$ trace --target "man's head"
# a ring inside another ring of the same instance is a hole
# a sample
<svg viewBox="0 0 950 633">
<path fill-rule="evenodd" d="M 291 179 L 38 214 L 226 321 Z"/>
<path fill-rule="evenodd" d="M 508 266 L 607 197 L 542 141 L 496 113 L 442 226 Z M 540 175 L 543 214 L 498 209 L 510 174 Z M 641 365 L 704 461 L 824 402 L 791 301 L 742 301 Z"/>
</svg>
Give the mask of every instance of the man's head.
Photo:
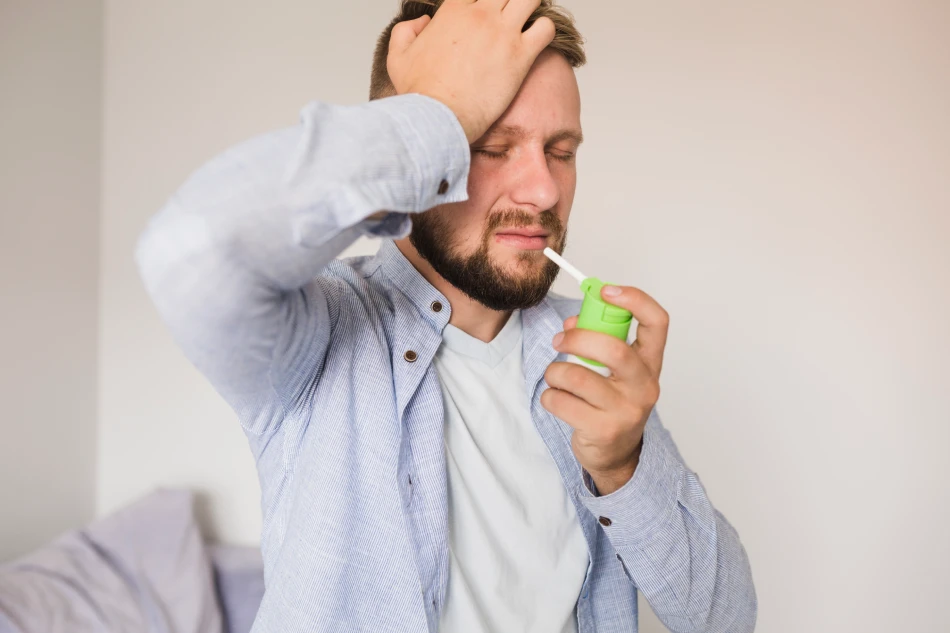
<svg viewBox="0 0 950 633">
<path fill-rule="evenodd" d="M 557 274 L 557 267 L 541 253 L 545 245 L 561 253 L 566 243 L 567 225 L 576 186 L 575 154 L 581 141 L 580 96 L 573 69 L 586 62 L 582 40 L 569 14 L 554 6 L 550 0 L 544 0 L 525 26 L 525 30 L 542 15 L 551 18 L 557 31 L 553 43 L 538 57 L 510 106 L 492 127 L 472 144 L 472 160 L 468 184 L 469 200 L 460 203 L 441 205 L 413 217 L 413 228 L 408 240 L 418 253 L 447 281 L 473 299 L 496 311 L 531 307 L 543 300 Z M 374 59 L 370 98 L 375 99 L 395 95 L 387 70 L 387 55 L 392 29 L 397 23 L 435 13 L 442 0 L 404 1 L 400 13 L 381 35 Z"/>
</svg>

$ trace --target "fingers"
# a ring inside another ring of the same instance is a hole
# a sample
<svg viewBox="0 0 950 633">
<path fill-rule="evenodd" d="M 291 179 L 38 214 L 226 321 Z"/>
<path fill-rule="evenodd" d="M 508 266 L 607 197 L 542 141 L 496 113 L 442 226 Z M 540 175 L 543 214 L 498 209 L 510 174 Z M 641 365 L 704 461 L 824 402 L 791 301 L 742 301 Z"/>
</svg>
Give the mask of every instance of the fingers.
<svg viewBox="0 0 950 633">
<path fill-rule="evenodd" d="M 526 31 L 523 34 L 523 41 L 533 56 L 532 61 L 546 48 L 551 44 L 556 34 L 556 28 L 552 20 L 546 17 L 541 17 Z M 520 23 L 525 23 L 527 18 Z"/>
<path fill-rule="evenodd" d="M 509 23 L 521 30 L 541 4 L 541 0 L 478 0 L 478 2 L 493 6 L 502 11 L 503 15 Z M 535 21 L 529 29 L 523 33 L 523 40 L 532 56 L 532 62 L 553 40 L 557 31 L 552 20 L 546 17 L 542 17 Z"/>
<path fill-rule="evenodd" d="M 575 327 L 564 332 L 562 340 L 556 346 L 557 351 L 600 362 L 607 366 L 618 380 L 636 380 L 644 377 L 649 371 L 648 367 L 632 347 L 625 342 L 606 334 Z"/>
<path fill-rule="evenodd" d="M 636 337 L 633 347 L 653 373 L 657 376 L 661 373 L 664 352 L 667 341 L 669 324 L 669 314 L 651 297 L 646 293 L 636 288 L 627 286 L 613 286 L 622 290 L 619 295 L 614 296 L 602 293 L 603 300 L 609 303 L 623 308 L 631 312 L 638 322 Z"/>
<path fill-rule="evenodd" d="M 429 16 L 425 15 L 416 19 L 398 23 L 392 30 L 389 53 L 400 53 L 406 51 L 432 19 Z"/>
<path fill-rule="evenodd" d="M 599 411 L 580 398 L 568 392 L 552 388 L 544 391 L 541 395 L 541 404 L 548 411 L 575 429 L 583 428 L 591 421 L 597 419 L 598 414 L 603 415 Z"/>
<path fill-rule="evenodd" d="M 567 318 L 564 322 L 564 330 L 573 329 L 576 325 L 579 317 L 575 315 Z"/>
<path fill-rule="evenodd" d="M 534 12 L 541 4 L 541 0 L 505 0 L 501 2 L 504 16 L 520 28 L 528 21 Z"/>
<path fill-rule="evenodd" d="M 609 410 L 614 404 L 619 395 L 608 379 L 587 368 L 574 363 L 562 362 L 554 362 L 549 365 L 545 373 L 545 379 L 550 387 L 570 393 L 580 398 L 592 407 L 601 410 Z"/>
</svg>

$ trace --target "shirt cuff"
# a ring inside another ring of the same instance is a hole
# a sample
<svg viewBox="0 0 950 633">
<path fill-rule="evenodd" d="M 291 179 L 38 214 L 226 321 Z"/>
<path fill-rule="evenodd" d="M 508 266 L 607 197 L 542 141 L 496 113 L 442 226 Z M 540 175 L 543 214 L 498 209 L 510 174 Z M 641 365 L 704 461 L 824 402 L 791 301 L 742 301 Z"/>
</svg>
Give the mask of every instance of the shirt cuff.
<svg viewBox="0 0 950 633">
<path fill-rule="evenodd" d="M 408 94 L 371 102 L 373 106 L 381 108 L 396 122 L 396 130 L 415 166 L 417 181 L 413 184 L 416 195 L 416 209 L 425 210 L 438 205 L 468 200 L 467 185 L 471 153 L 465 132 L 453 111 L 438 100 L 418 94 Z M 391 211 L 380 220 L 364 220 L 360 227 L 361 233 L 369 237 L 400 239 L 410 234 L 412 225 L 409 212 Z"/>
<path fill-rule="evenodd" d="M 443 204 L 468 200 L 467 188 L 471 157 L 471 150 L 465 133 L 456 115 L 448 106 L 433 98 L 417 94 L 407 94 L 371 102 L 381 108 L 396 122 L 397 132 L 415 163 L 417 209 L 421 211 Z"/>
<path fill-rule="evenodd" d="M 655 425 L 648 423 L 645 428 L 640 458 L 633 476 L 624 486 L 610 494 L 597 497 L 593 481 L 587 486 L 589 475 L 585 474 L 585 484 L 582 488 L 582 501 L 590 512 L 595 516 L 615 547 L 634 546 L 644 541 L 661 525 L 665 523 L 676 507 L 681 482 L 685 472 L 685 466 L 668 448 Z"/>
<path fill-rule="evenodd" d="M 305 107 L 301 114 L 302 126 L 289 140 L 297 145 L 283 185 L 283 204 L 295 214 L 293 226 L 295 244 L 316 249 L 345 229 L 355 226 L 356 234 L 392 238 L 406 237 L 411 229 L 410 214 L 424 211 L 441 204 L 461 202 L 468 199 L 468 176 L 471 160 L 471 149 L 461 125 L 453 111 L 435 99 L 414 93 L 376 100 L 356 106 L 333 106 L 316 102 Z M 380 220 L 367 221 L 369 216 L 380 211 L 390 212 Z"/>
<path fill-rule="evenodd" d="M 368 237 L 376 238 L 400 239 L 407 236 L 411 231 L 412 224 L 408 213 L 396 212 L 388 212 L 385 216 L 380 219 L 372 220 L 368 219 L 363 221 L 360 226 L 360 230 L 363 235 Z"/>
</svg>

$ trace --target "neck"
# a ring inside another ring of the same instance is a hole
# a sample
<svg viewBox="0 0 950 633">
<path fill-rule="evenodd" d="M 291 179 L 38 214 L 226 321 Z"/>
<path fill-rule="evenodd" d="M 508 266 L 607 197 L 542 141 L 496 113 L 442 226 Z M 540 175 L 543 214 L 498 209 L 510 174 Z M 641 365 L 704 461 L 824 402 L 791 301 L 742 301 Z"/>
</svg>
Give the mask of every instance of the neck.
<svg viewBox="0 0 950 633">
<path fill-rule="evenodd" d="M 423 259 L 407 237 L 393 242 L 407 259 L 431 285 L 446 297 L 451 307 L 451 315 L 449 323 L 470 335 L 484 342 L 491 342 L 503 328 L 511 315 L 512 311 L 499 311 L 493 310 L 473 300 L 447 281 L 433 269 L 429 262 Z"/>
</svg>

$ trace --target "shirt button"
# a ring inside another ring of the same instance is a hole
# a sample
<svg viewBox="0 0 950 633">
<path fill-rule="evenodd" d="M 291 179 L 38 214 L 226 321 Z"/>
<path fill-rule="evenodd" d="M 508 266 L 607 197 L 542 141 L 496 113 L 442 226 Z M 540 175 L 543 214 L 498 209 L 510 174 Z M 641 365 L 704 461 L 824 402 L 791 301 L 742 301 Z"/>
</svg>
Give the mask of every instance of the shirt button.
<svg viewBox="0 0 950 633">
<path fill-rule="evenodd" d="M 438 193 L 439 195 L 443 195 L 447 192 L 449 188 L 449 184 L 447 180 L 443 179 L 440 184 L 438 189 Z"/>
<path fill-rule="evenodd" d="M 431 304 L 431 308 L 434 312 L 438 313 L 442 311 L 443 307 L 443 306 L 440 301 L 435 301 Z"/>
<path fill-rule="evenodd" d="M 416 361 L 418 357 L 416 352 L 412 350 L 407 350 L 404 355 L 404 358 L 406 361 L 411 363 Z"/>
<path fill-rule="evenodd" d="M 599 523 L 604 526 L 608 527 L 612 525 L 612 520 L 606 517 L 602 516 L 600 517 L 599 518 Z"/>
</svg>

